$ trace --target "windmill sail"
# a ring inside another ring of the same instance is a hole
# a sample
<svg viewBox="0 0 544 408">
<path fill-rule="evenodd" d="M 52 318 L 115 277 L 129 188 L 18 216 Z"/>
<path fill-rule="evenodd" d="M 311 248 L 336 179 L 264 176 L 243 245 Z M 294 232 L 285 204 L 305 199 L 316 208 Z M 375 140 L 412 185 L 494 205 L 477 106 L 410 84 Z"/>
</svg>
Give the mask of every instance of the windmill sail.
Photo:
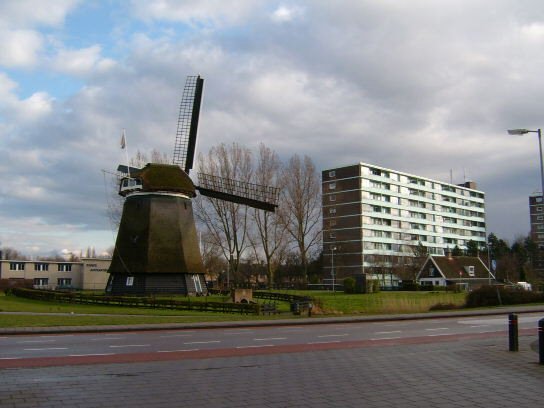
<svg viewBox="0 0 544 408">
<path fill-rule="evenodd" d="M 192 169 L 196 144 L 197 130 L 202 96 L 203 84 L 203 79 L 199 76 L 188 76 L 184 88 L 180 105 L 175 143 L 173 157 L 173 164 L 176 164 L 183 168 L 187 174 Z"/>
<path fill-rule="evenodd" d="M 199 186 L 196 187 L 202 195 L 237 203 L 247 205 L 251 207 L 273 212 L 277 206 L 279 190 L 278 188 L 260 185 L 221 177 L 202 173 L 198 173 Z"/>
</svg>

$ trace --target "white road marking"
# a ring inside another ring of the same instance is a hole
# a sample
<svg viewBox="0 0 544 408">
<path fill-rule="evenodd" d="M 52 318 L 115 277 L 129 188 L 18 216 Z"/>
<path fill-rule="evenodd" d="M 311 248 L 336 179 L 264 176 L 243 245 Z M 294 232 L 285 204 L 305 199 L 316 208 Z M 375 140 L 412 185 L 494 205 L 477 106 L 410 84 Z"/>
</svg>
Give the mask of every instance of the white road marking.
<svg viewBox="0 0 544 408">
<path fill-rule="evenodd" d="M 197 344 L 206 344 L 219 343 L 222 341 L 216 340 L 212 341 L 202 341 L 188 342 L 182 343 L 186 345 Z"/>
<path fill-rule="evenodd" d="M 4 357 L 0 358 L 0 360 L 12 360 L 21 359 L 21 357 Z"/>
<path fill-rule="evenodd" d="M 19 341 L 15 344 L 22 344 L 39 343 L 46 343 L 55 342 L 55 340 L 27 340 L 23 341 Z"/>
<path fill-rule="evenodd" d="M 158 336 L 161 338 L 167 338 L 184 337 L 191 337 L 194 335 L 190 334 L 172 334 L 174 335 L 170 335 Z"/>
<path fill-rule="evenodd" d="M 136 347 L 148 347 L 151 345 L 149 344 L 130 344 L 128 345 L 111 345 L 108 347 L 113 348 L 119 348 Z"/>
<path fill-rule="evenodd" d="M 431 334 L 427 335 L 427 337 L 431 337 L 446 336 L 450 336 L 450 335 L 446 333 L 441 333 L 443 334 Z"/>
<path fill-rule="evenodd" d="M 429 331 L 433 331 L 446 330 L 450 330 L 450 328 L 446 328 L 442 327 L 443 328 L 428 328 L 424 330 Z"/>
<path fill-rule="evenodd" d="M 166 353 L 181 352 L 185 352 L 198 351 L 201 349 L 197 349 L 196 348 L 192 349 L 186 349 L 170 350 L 166 350 L 158 351 L 158 353 Z"/>
<path fill-rule="evenodd" d="M 254 331 L 252 330 L 246 330 L 248 331 L 244 331 L 228 332 L 223 332 L 223 335 L 236 335 L 252 333 Z"/>
<path fill-rule="evenodd" d="M 345 333 L 341 334 L 336 334 L 320 335 L 316 336 L 319 338 L 336 337 L 342 337 L 349 336 L 349 334 L 348 333 Z"/>
<path fill-rule="evenodd" d="M 470 327 L 470 328 L 474 328 L 485 327 L 489 327 L 489 325 L 473 325 L 471 326 Z"/>
<path fill-rule="evenodd" d="M 306 343 L 308 344 L 323 344 L 336 343 L 340 343 L 340 341 L 338 340 L 335 340 L 331 341 L 325 341 L 311 342 Z"/>
<path fill-rule="evenodd" d="M 395 339 L 399 339 L 403 337 L 398 336 L 396 337 L 389 337 L 373 338 L 369 339 L 372 341 L 386 340 Z"/>
<path fill-rule="evenodd" d="M 288 339 L 285 337 L 272 337 L 270 338 L 255 338 L 252 340 L 257 341 L 265 341 L 280 340 L 284 340 Z"/>
<path fill-rule="evenodd" d="M 378 335 L 389 334 L 400 333 L 403 331 L 399 330 L 394 330 L 396 331 L 389 331 L 375 332 L 374 334 Z"/>
<path fill-rule="evenodd" d="M 47 338 L 56 337 L 54 338 L 63 337 L 72 337 L 75 335 L 66 334 L 64 335 L 43 335 L 39 337 L 43 338 Z"/>
<path fill-rule="evenodd" d="M 263 345 L 255 345 L 241 346 L 237 346 L 236 349 L 254 348 L 271 347 L 275 346 L 272 344 L 265 344 Z"/>
<path fill-rule="evenodd" d="M 66 350 L 69 348 L 63 347 L 57 347 L 55 348 L 36 348 L 22 349 L 25 351 L 38 351 L 55 350 Z"/>
<path fill-rule="evenodd" d="M 115 355 L 115 353 L 95 353 L 93 354 L 72 354 L 68 356 L 71 357 L 79 357 L 96 356 L 104 356 Z"/>
<path fill-rule="evenodd" d="M 113 340 L 126 339 L 123 337 L 109 337 L 105 338 L 95 338 L 89 340 L 91 341 L 108 341 Z"/>
</svg>

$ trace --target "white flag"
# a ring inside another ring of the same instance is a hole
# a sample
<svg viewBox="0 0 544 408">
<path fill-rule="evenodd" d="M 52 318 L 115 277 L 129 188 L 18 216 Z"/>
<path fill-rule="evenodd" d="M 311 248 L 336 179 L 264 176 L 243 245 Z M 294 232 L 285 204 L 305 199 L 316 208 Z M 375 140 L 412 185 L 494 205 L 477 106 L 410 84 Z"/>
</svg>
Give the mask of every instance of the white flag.
<svg viewBox="0 0 544 408">
<path fill-rule="evenodd" d="M 123 131 L 120 143 L 121 149 L 125 149 L 126 145 L 126 138 L 125 131 L 123 128 Z"/>
</svg>

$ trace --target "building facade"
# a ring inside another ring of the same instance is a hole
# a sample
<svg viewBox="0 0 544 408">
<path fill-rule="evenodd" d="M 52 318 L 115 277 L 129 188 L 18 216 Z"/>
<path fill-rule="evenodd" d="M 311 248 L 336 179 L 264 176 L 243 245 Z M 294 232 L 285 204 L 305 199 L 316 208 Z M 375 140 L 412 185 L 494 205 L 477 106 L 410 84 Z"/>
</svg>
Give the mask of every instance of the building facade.
<svg viewBox="0 0 544 408">
<path fill-rule="evenodd" d="M 8 260 L 0 260 L 0 278 L 3 287 L 17 286 L 21 286 L 25 283 L 37 289 L 59 290 L 60 289 L 105 290 L 109 275 L 107 271 L 112 259 L 94 258 L 83 258 L 78 262 L 58 261 L 52 261 Z"/>
<path fill-rule="evenodd" d="M 406 267 L 414 256 L 415 249 L 421 244 L 432 255 L 444 255 L 446 251 L 458 247 L 463 250 L 471 239 L 481 247 L 486 247 L 485 202 L 485 193 L 476 189 L 473 182 L 456 185 L 409 174 L 365 163 L 324 170 L 322 176 L 323 244 L 323 252 L 325 273 L 338 278 L 362 274 L 379 274 L 384 280 L 389 279 L 385 286 L 394 286 L 394 270 Z"/>
<path fill-rule="evenodd" d="M 533 241 L 537 244 L 538 250 L 536 256 L 532 261 L 534 270 L 540 278 L 544 278 L 544 204 L 542 195 L 539 193 L 534 193 L 529 198 L 530 230 L 530 234 Z"/>
</svg>

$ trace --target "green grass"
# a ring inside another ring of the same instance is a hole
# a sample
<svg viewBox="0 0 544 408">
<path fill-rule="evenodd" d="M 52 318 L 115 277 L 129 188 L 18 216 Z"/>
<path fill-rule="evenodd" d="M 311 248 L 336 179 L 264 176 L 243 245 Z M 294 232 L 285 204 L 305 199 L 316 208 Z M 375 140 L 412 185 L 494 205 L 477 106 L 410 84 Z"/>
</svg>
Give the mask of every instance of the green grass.
<svg viewBox="0 0 544 408">
<path fill-rule="evenodd" d="M 383 292 L 368 294 L 344 294 L 343 292 L 319 291 L 297 291 L 292 293 L 312 297 L 317 299 L 321 312 L 325 315 L 352 314 L 369 314 L 367 315 L 382 314 L 415 313 L 428 312 L 431 307 L 437 304 L 452 304 L 457 306 L 461 306 L 465 304 L 466 293 L 436 292 Z"/>
<path fill-rule="evenodd" d="M 263 316 L 154 309 L 96 305 L 89 305 L 45 302 L 0 294 L 0 312 L 17 312 L 40 313 L 40 315 L 0 315 L 0 327 L 31 327 L 105 325 L 121 325 L 163 323 L 179 323 L 250 320 L 265 320 L 281 318 L 297 318 L 289 313 L 279 315 Z M 463 306 L 466 294 L 462 293 L 430 292 L 385 292 L 370 294 L 345 294 L 341 292 L 319 291 L 282 291 L 282 293 L 292 293 L 317 298 L 314 315 L 320 314 L 325 316 L 340 315 L 368 315 L 427 312 L 431 306 L 441 303 Z M 205 298 L 189 298 L 195 302 L 208 300 L 219 301 L 226 300 L 224 296 L 212 296 Z M 278 301 L 277 306 L 282 311 L 289 311 L 288 303 Z M 44 313 L 66 313 L 67 315 L 48 315 Z M 81 314 L 95 314 L 98 316 L 81 316 Z M 178 299 L 187 299 L 185 296 Z"/>
</svg>

